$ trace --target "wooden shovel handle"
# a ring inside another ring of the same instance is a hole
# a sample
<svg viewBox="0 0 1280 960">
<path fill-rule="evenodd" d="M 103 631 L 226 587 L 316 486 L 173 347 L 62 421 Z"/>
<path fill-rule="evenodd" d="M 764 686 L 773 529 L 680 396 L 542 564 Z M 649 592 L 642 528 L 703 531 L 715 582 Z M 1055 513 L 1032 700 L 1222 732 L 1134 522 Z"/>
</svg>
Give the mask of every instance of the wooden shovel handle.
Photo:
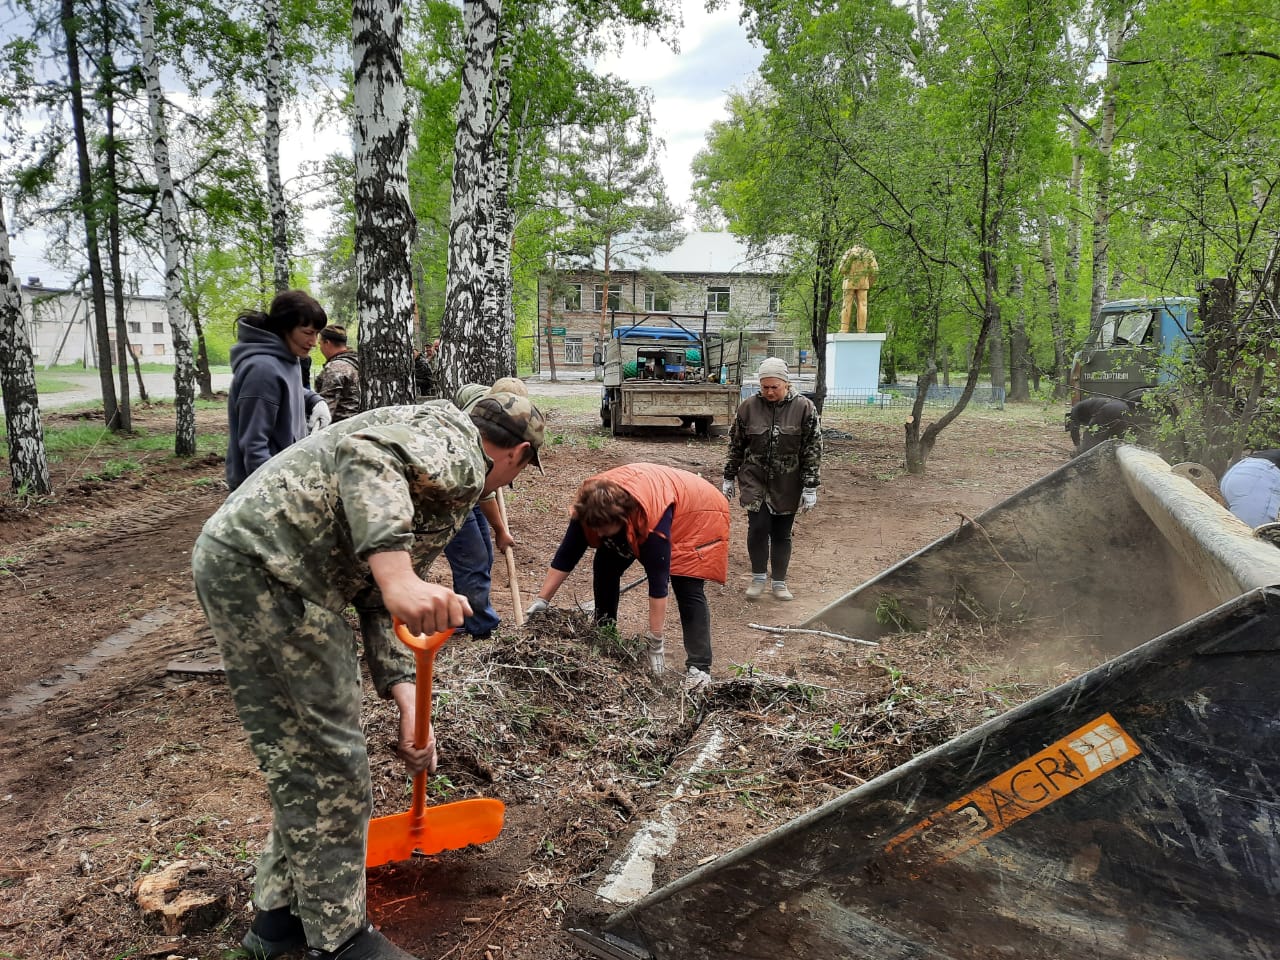
<svg viewBox="0 0 1280 960">
<path fill-rule="evenodd" d="M 503 549 L 508 576 L 509 588 L 512 596 L 515 624 L 520 627 L 524 622 L 524 614 L 513 550 L 510 546 Z M 501 519 L 504 527 L 508 526 L 503 488 L 498 488 L 497 493 L 497 500 Z"/>
</svg>

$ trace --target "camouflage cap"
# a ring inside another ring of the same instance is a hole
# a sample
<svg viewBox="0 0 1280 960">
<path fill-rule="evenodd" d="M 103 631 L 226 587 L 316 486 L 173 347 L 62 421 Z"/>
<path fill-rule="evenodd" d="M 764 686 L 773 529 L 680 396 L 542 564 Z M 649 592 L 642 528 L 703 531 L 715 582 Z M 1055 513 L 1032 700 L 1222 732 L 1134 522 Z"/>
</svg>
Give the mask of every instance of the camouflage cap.
<svg viewBox="0 0 1280 960">
<path fill-rule="evenodd" d="M 477 383 L 468 383 L 460 387 L 455 396 L 454 401 L 455 406 L 468 413 L 477 401 L 491 392 L 489 388 Z"/>
<path fill-rule="evenodd" d="M 511 439 L 510 446 L 516 446 L 522 442 L 528 442 L 533 452 L 531 462 L 542 471 L 539 452 L 544 440 L 544 417 L 528 397 L 505 392 L 484 396 L 468 411 L 474 421 L 486 421 Z"/>
<path fill-rule="evenodd" d="M 529 397 L 528 389 L 523 381 L 515 377 L 504 377 L 495 381 L 489 391 L 490 395 L 495 395 L 501 393 L 509 393 L 524 397 Z"/>
</svg>

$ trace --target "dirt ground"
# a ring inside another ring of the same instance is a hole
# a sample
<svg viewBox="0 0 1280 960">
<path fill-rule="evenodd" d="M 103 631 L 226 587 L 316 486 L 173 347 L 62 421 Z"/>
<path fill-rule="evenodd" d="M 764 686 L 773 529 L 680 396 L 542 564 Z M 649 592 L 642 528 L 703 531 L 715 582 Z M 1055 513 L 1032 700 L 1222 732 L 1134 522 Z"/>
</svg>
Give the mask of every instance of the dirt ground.
<svg viewBox="0 0 1280 960">
<path fill-rule="evenodd" d="M 435 714 L 443 760 L 429 790 L 430 803 L 482 795 L 506 802 L 505 830 L 489 845 L 388 866 L 370 873 L 370 916 L 393 940 L 423 958 L 568 958 L 581 956 L 559 927 L 566 913 L 591 895 L 628 832 L 659 806 L 679 795 L 691 829 L 676 860 L 660 869 L 659 882 L 766 831 L 1003 709 L 1019 697 L 1017 677 L 1004 687 L 968 680 L 973 639 L 939 631 L 876 649 L 792 634 L 779 639 L 747 624 L 794 624 L 866 579 L 1067 460 L 1069 442 L 1052 417 L 962 418 L 944 434 L 923 478 L 904 474 L 899 422 L 830 418 L 819 508 L 797 521 L 791 604 L 743 599 L 749 575 L 741 511 L 736 510 L 729 583 L 708 585 L 715 644 L 714 686 L 706 698 L 686 698 L 674 676 L 657 682 L 641 671 L 631 637 L 644 626 L 644 589 L 624 596 L 619 639 L 597 637 L 571 604 L 590 597 L 589 567 L 582 565 L 556 598 L 561 609 L 518 629 L 509 618 L 490 642 L 451 642 L 438 659 Z M 190 548 L 203 522 L 225 497 L 219 456 L 183 463 L 155 453 L 142 470 L 113 481 L 60 479 L 56 498 L 41 505 L 0 504 L 0 871 L 0 958 L 232 957 L 249 920 L 254 858 L 270 822 L 265 794 L 220 676 L 198 672 L 217 658 L 189 581 Z M 583 477 L 622 463 L 646 460 L 688 469 L 718 483 L 726 440 L 657 435 L 617 440 L 602 433 L 594 415 L 551 412 L 546 477 L 521 478 L 507 500 L 525 603 L 533 596 L 562 532 L 570 496 Z M 180 860 L 193 865 L 185 884 L 214 898 L 203 930 L 168 934 L 145 923 L 135 901 L 134 883 Z M 378 816 L 408 809 L 407 781 L 387 747 L 394 712 L 370 699 L 367 712 Z M 731 737 L 731 759 L 674 794 L 669 771 L 684 768 L 712 722 Z M 502 563 L 495 567 L 495 606 L 507 618 L 511 599 Z M 201 411 L 201 432 L 224 428 L 219 411 Z M 170 407 L 134 414 L 140 424 L 165 422 Z M 678 619 L 669 628 L 679 666 Z"/>
</svg>

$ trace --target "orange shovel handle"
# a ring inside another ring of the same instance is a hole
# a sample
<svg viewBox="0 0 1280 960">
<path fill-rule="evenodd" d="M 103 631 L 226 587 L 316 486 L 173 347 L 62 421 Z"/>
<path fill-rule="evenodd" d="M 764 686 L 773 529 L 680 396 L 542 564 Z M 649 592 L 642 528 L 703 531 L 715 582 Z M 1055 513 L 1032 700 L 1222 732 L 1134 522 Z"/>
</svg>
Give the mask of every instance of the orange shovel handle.
<svg viewBox="0 0 1280 960">
<path fill-rule="evenodd" d="M 432 698 L 432 683 L 434 660 L 437 652 L 455 631 L 452 627 L 429 636 L 412 634 L 404 623 L 397 618 L 392 619 L 397 637 L 414 652 L 416 665 L 414 749 L 423 749 L 429 741 Z M 411 813 L 415 825 L 423 819 L 425 807 L 426 770 L 414 776 Z"/>
</svg>

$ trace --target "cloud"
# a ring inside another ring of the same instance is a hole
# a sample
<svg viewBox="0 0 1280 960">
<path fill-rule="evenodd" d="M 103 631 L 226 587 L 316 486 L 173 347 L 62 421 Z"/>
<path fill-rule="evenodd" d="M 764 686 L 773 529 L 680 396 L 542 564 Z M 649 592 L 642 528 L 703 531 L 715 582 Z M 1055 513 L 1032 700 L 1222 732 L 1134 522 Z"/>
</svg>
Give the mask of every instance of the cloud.
<svg viewBox="0 0 1280 960">
<path fill-rule="evenodd" d="M 688 203 L 692 184 L 691 161 L 704 144 L 711 123 L 723 117 L 727 91 L 744 88 L 756 73 L 763 53 L 751 45 L 738 19 L 738 7 L 707 12 L 701 0 L 684 0 L 684 26 L 679 35 L 681 50 L 678 54 L 653 40 L 632 40 L 597 64 L 598 71 L 613 73 L 635 85 L 648 87 L 654 94 L 653 111 L 656 135 L 666 143 L 661 162 L 669 196 L 678 206 Z"/>
<path fill-rule="evenodd" d="M 679 58 L 673 70 L 652 85 L 656 97 L 678 97 L 701 93 L 723 94 L 731 88 L 739 87 L 755 72 L 761 61 L 761 52 L 750 44 L 742 27 L 734 21 L 727 23 L 717 23 L 703 35 L 696 37 L 697 43 Z"/>
</svg>

